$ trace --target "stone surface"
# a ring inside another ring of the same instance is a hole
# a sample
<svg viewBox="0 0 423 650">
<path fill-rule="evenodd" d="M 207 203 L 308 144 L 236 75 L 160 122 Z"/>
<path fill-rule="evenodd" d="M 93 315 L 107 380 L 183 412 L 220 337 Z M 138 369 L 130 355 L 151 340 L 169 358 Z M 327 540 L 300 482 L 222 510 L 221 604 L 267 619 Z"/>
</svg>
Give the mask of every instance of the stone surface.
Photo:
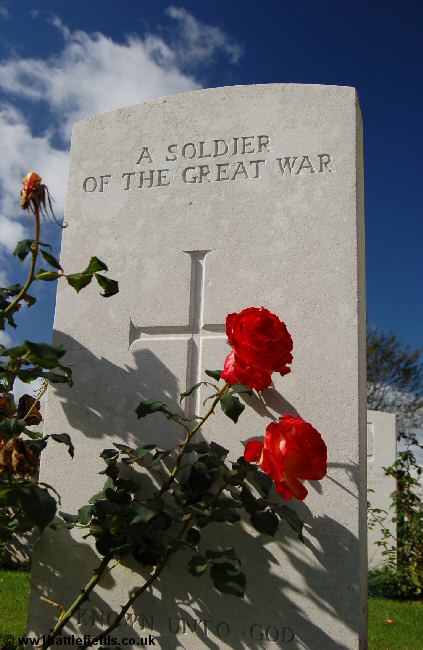
<svg viewBox="0 0 423 650">
<path fill-rule="evenodd" d="M 391 465 L 396 461 L 397 443 L 396 416 L 388 413 L 369 410 L 367 414 L 367 464 L 368 486 L 368 500 L 373 508 L 381 509 L 389 514 L 384 524 L 396 537 L 396 528 L 390 519 L 393 515 L 390 496 L 396 487 L 394 478 L 385 475 L 383 468 Z M 375 543 L 382 538 L 380 526 L 376 526 L 368 530 L 368 562 L 370 568 L 375 568 L 381 565 L 386 559 L 382 554 L 382 548 Z"/>
<path fill-rule="evenodd" d="M 68 431 L 78 448 L 73 463 L 61 449 L 51 446 L 43 458 L 42 477 L 63 495 L 62 509 L 72 513 L 102 486 L 100 450 L 114 442 L 157 441 L 168 448 L 175 444 L 177 432 L 158 417 L 138 422 L 133 411 L 141 398 L 158 398 L 172 404 L 200 369 L 221 367 L 228 350 L 223 334 L 225 316 L 248 306 L 265 306 L 285 320 L 294 340 L 293 372 L 264 393 L 264 402 L 246 411 L 237 427 L 221 415 L 212 420 L 204 434 L 229 447 L 234 460 L 243 451 L 242 440 L 263 434 L 270 417 L 289 409 L 318 427 L 329 447 L 329 475 L 322 483 L 310 484 L 306 502 L 294 504 L 307 523 L 306 544 L 302 545 L 284 524 L 277 539 L 233 533 L 236 527 L 228 525 L 217 541 L 237 546 L 248 580 L 248 597 L 243 601 L 215 593 L 208 577 L 193 579 L 185 570 L 187 558 L 172 562 L 159 587 L 137 603 L 121 633 L 154 631 L 162 648 L 309 648 L 313 650 L 347 650 L 366 647 L 366 460 L 364 241 L 361 116 L 354 88 L 274 84 L 204 90 L 159 99 L 80 122 L 74 127 L 66 217 L 61 260 L 66 271 L 79 270 L 93 253 L 108 263 L 110 276 L 120 281 L 120 294 L 107 301 L 92 285 L 78 296 L 64 284 L 58 291 L 54 340 L 67 346 L 67 362 L 74 367 L 75 388 L 51 390 L 47 400 L 46 431 Z M 78 547 L 67 533 L 50 533 L 42 539 L 35 554 L 33 579 L 53 600 L 67 603 L 99 561 L 88 543 Z M 120 565 L 99 590 L 80 619 L 66 629 L 77 634 L 97 631 L 141 578 Z M 43 632 L 54 611 L 33 592 L 29 629 Z"/>
</svg>

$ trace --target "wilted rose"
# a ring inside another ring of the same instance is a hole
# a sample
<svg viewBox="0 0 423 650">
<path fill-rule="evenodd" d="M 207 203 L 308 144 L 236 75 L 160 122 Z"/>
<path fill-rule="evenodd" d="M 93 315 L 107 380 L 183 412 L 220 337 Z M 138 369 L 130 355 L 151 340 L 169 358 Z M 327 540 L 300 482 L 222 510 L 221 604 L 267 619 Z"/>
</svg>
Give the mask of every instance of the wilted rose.
<svg viewBox="0 0 423 650">
<path fill-rule="evenodd" d="M 18 417 L 25 420 L 28 426 L 38 425 L 43 419 L 40 410 L 40 402 L 33 397 L 27 394 L 21 396 L 19 400 L 18 409 Z M 29 416 L 26 415 L 30 412 Z"/>
<path fill-rule="evenodd" d="M 0 446 L 0 475 L 32 476 L 38 471 L 39 455 L 30 447 L 30 443 L 19 438 L 13 438 Z"/>
</svg>

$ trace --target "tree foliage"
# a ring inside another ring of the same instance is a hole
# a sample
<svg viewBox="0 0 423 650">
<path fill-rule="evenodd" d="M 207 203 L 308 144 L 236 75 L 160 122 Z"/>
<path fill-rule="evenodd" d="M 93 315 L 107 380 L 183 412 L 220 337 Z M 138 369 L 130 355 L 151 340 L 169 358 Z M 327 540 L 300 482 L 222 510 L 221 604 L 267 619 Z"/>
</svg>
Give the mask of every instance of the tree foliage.
<svg viewBox="0 0 423 650">
<path fill-rule="evenodd" d="M 395 413 L 398 418 L 399 429 L 403 431 L 408 428 L 420 426 L 423 424 L 423 365 L 421 359 L 422 350 L 413 348 L 403 343 L 395 333 L 382 331 L 379 327 L 369 322 L 367 332 L 367 404 L 370 409 Z"/>
<path fill-rule="evenodd" d="M 423 366 L 421 362 L 421 350 L 405 345 L 394 332 L 386 333 L 370 323 L 367 334 L 368 404 L 370 409 L 389 412 L 397 414 L 398 440 L 402 445 L 394 463 L 389 467 L 384 468 L 385 474 L 395 479 L 396 488 L 391 497 L 391 509 L 395 515 L 369 507 L 370 526 L 380 526 L 381 537 L 377 544 L 381 547 L 385 562 L 381 569 L 371 572 L 369 584 L 371 594 L 405 598 L 420 597 L 423 593 L 423 510 L 420 481 L 422 469 L 417 462 L 415 452 L 423 447 L 413 429 L 423 425 Z M 389 519 L 395 524 L 396 535 L 386 523 Z"/>
</svg>

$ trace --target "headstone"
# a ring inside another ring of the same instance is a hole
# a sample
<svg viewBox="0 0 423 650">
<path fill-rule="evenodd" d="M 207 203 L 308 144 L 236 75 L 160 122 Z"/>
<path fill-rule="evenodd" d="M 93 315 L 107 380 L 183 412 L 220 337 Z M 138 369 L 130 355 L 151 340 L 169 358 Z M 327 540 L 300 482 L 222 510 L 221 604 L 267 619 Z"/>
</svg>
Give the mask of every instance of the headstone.
<svg viewBox="0 0 423 650">
<path fill-rule="evenodd" d="M 386 475 L 383 468 L 391 466 L 396 461 L 397 443 L 396 416 L 388 413 L 369 410 L 367 414 L 367 461 L 368 483 L 368 500 L 372 508 L 383 510 L 387 513 L 383 526 L 391 531 L 394 538 L 396 537 L 396 527 L 392 520 L 394 513 L 391 507 L 391 495 L 396 488 L 395 478 Z M 376 543 L 382 539 L 381 527 L 376 525 L 368 529 L 368 562 L 370 568 L 376 568 L 382 565 L 388 559 L 383 554 L 383 548 Z M 371 514 L 369 520 L 372 521 Z"/>
<path fill-rule="evenodd" d="M 54 339 L 69 350 L 65 359 L 74 369 L 75 387 L 50 390 L 44 431 L 70 433 L 77 449 L 73 463 L 62 450 L 49 445 L 42 464 L 42 479 L 62 493 L 62 511 L 73 512 L 102 487 L 100 451 L 114 442 L 154 442 L 171 449 L 180 434 L 159 417 L 137 421 L 134 410 L 141 398 L 154 398 L 176 405 L 180 393 L 207 368 L 221 368 L 228 349 L 224 335 L 225 315 L 249 306 L 265 306 L 285 321 L 294 341 L 293 372 L 265 392 L 262 405 L 245 411 L 237 426 L 221 414 L 209 422 L 203 434 L 228 447 L 233 460 L 243 453 L 242 441 L 263 434 L 269 418 L 285 411 L 297 412 L 320 431 L 328 444 L 329 473 L 321 483 L 310 484 L 306 502 L 293 504 L 306 522 L 306 542 L 303 546 L 284 524 L 277 539 L 243 534 L 236 526 L 227 525 L 216 542 L 237 547 L 246 574 L 248 598 L 242 600 L 216 594 L 207 576 L 196 580 L 185 571 L 189 555 L 172 562 L 157 587 L 135 604 L 119 634 L 154 633 L 161 648 L 270 648 L 285 647 L 336 650 L 366 647 L 366 531 L 364 250 L 361 117 L 355 89 L 347 87 L 273 84 L 210 89 L 166 97 L 82 121 L 74 129 L 61 263 L 67 272 L 81 269 L 93 253 L 108 263 L 110 276 L 120 281 L 120 294 L 106 301 L 93 285 L 78 295 L 65 284 L 58 289 Z M 67 532 L 45 534 L 34 556 L 33 584 L 43 585 L 46 597 L 67 605 L 99 561 L 88 542 L 77 546 Z M 123 603 L 130 588 L 142 584 L 140 575 L 118 565 L 68 631 L 78 635 L 103 629 Z M 38 587 L 32 594 L 29 630 L 44 631 L 56 612 L 49 603 L 40 601 Z"/>
</svg>

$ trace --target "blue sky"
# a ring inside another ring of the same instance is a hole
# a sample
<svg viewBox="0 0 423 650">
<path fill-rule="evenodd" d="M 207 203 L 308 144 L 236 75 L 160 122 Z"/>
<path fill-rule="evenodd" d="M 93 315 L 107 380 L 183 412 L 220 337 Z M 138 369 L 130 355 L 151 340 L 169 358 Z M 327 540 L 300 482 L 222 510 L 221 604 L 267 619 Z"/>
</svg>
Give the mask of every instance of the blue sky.
<svg viewBox="0 0 423 650">
<path fill-rule="evenodd" d="M 412 347 L 423 346 L 423 316 L 421 254 L 423 236 L 421 163 L 423 86 L 422 81 L 423 48 L 421 34 L 423 3 L 418 1 L 381 1 L 304 0 L 296 4 L 277 0 L 229 0 L 166 2 L 159 0 L 127 0 L 123 3 L 100 0 L 61 2 L 50 0 L 0 0 L 0 275 L 14 282 L 19 275 L 19 265 L 8 255 L 14 241 L 29 233 L 25 217 L 17 208 L 20 177 L 30 169 L 38 169 L 50 186 L 59 215 L 63 207 L 70 127 L 74 120 L 152 97 L 195 88 L 237 84 L 286 82 L 352 85 L 358 89 L 365 125 L 366 223 L 367 235 L 367 300 L 369 316 L 385 329 L 392 329 Z M 54 288 L 43 283 L 39 303 L 31 323 L 23 312 L 19 336 L 44 341 L 50 339 L 54 306 Z M 60 232 L 50 225 L 48 235 L 58 248 Z"/>
</svg>

